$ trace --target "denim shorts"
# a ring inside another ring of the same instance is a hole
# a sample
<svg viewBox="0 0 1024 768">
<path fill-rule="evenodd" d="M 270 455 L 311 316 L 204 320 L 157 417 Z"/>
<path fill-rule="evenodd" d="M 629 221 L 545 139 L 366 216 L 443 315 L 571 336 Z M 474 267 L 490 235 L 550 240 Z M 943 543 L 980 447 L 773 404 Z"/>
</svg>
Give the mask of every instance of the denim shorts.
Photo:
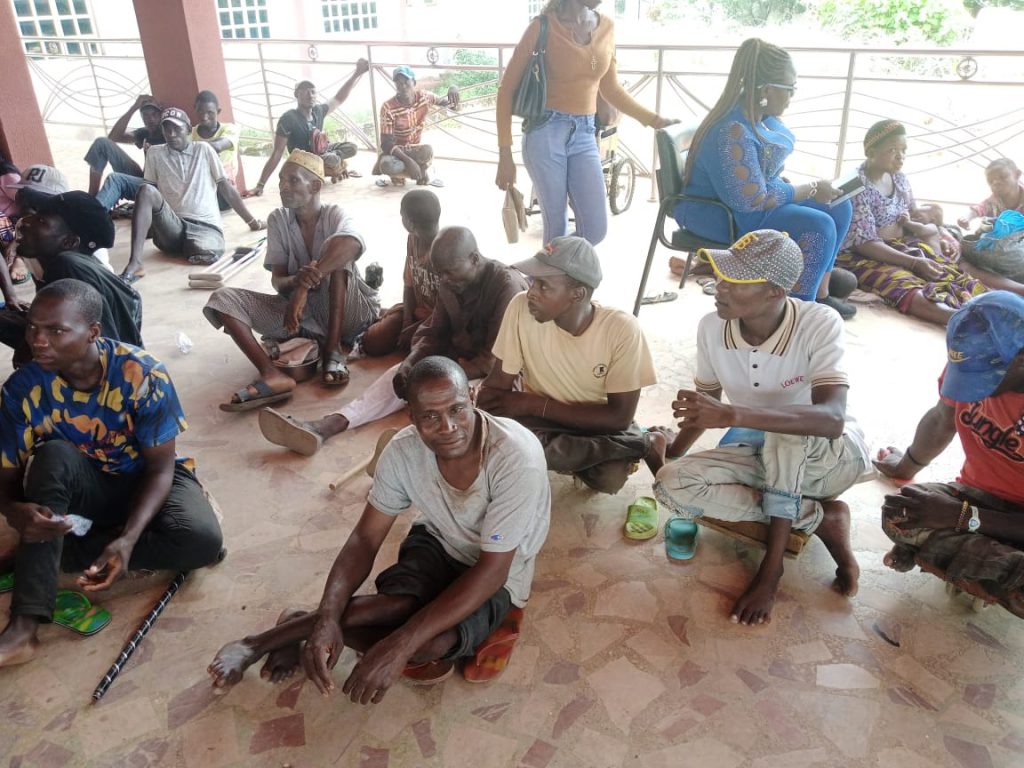
<svg viewBox="0 0 1024 768">
<path fill-rule="evenodd" d="M 400 547 L 397 563 L 381 572 L 375 582 L 378 594 L 414 597 L 422 608 L 435 599 L 470 567 L 452 558 L 435 537 L 431 535 L 423 525 L 414 525 Z M 511 607 L 511 596 L 503 586 L 476 610 L 455 627 L 459 638 L 454 646 L 444 655 L 443 660 L 474 656 L 476 650 L 501 623 Z"/>
</svg>

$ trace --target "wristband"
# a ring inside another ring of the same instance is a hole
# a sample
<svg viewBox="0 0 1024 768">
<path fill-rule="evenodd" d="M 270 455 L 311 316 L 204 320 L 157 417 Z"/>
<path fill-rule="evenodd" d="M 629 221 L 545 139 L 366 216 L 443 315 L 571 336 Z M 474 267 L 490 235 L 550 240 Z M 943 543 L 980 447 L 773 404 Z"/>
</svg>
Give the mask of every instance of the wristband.
<svg viewBox="0 0 1024 768">
<path fill-rule="evenodd" d="M 265 187 L 265 183 L 263 182 L 258 182 L 255 186 L 256 189 L 260 189 L 261 190 Z"/>
<path fill-rule="evenodd" d="M 918 461 L 912 454 L 910 450 L 910 446 L 908 446 L 904 453 L 904 454 L 911 462 L 920 467 L 927 467 L 928 463 Z"/>
<path fill-rule="evenodd" d="M 958 533 L 961 532 L 962 527 L 967 514 L 967 512 L 970 506 L 969 501 L 965 499 L 962 504 L 961 510 L 959 516 L 958 521 L 955 527 L 954 531 Z"/>
</svg>

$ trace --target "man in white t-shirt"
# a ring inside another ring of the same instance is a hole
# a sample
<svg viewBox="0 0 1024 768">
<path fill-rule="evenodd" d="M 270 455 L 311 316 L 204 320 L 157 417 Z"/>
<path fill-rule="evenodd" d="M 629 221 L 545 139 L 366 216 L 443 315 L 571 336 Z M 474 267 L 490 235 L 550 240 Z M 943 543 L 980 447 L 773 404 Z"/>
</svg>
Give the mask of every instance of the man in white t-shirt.
<svg viewBox="0 0 1024 768">
<path fill-rule="evenodd" d="M 549 470 L 572 474 L 590 487 L 604 493 L 617 494 L 641 459 L 646 461 L 654 473 L 663 465 L 666 442 L 663 433 L 643 431 L 633 422 L 641 388 L 656 383 L 653 361 L 638 321 L 631 314 L 594 303 L 591 297 L 603 278 L 598 257 L 591 244 L 579 237 L 559 237 L 532 258 L 514 265 L 532 280 L 529 290 L 514 297 L 507 307 L 493 350 L 495 361 L 478 397 L 479 406 L 494 414 L 515 418 L 533 431 L 543 444 Z M 524 391 L 516 391 L 517 380 L 521 376 Z"/>
<path fill-rule="evenodd" d="M 769 524 L 767 550 L 757 575 L 731 610 L 732 620 L 744 624 L 768 623 L 783 569 L 785 546 L 792 529 L 818 534 L 838 565 L 833 588 L 847 597 L 856 594 L 859 570 L 850 545 L 849 508 L 837 498 L 870 468 L 869 455 L 860 430 L 846 412 L 848 378 L 844 365 L 844 336 L 842 318 L 825 306 L 786 297 L 804 269 L 801 250 L 789 236 L 773 230 L 758 230 L 745 235 L 728 250 L 701 250 L 700 256 L 710 262 L 717 277 L 716 312 L 701 319 L 698 329 L 698 358 L 693 390 L 679 390 L 673 409 L 681 429 L 667 452 L 668 463 L 659 471 L 654 487 L 655 495 L 673 514 L 691 519 L 700 516 L 727 521 L 759 521 Z M 731 428 L 716 449 L 685 456 L 686 452 L 706 429 Z"/>
<path fill-rule="evenodd" d="M 342 688 L 353 702 L 376 703 L 401 675 L 420 683 L 437 682 L 451 674 L 455 659 L 466 658 L 463 674 L 475 683 L 494 678 L 507 661 L 519 627 L 508 628 L 509 617 L 521 614 L 530 592 L 536 556 L 547 537 L 550 517 L 550 492 L 542 449 L 535 438 L 519 424 L 478 411 L 473 406 L 465 373 L 456 361 L 434 355 L 417 363 L 408 377 L 408 400 L 413 424 L 396 434 L 381 454 L 365 511 L 333 564 L 318 611 L 285 611 L 275 629 L 224 646 L 208 669 L 217 688 L 235 684 L 249 665 L 269 653 L 262 675 L 276 683 L 302 666 L 322 694 L 334 689 L 331 673 L 345 645 L 362 654 Z M 376 580 L 377 594 L 354 596 L 370 574 L 375 558 L 398 516 L 413 508 L 419 513 L 399 551 L 398 562 L 380 573 Z"/>
<path fill-rule="evenodd" d="M 171 107 L 164 110 L 161 116 L 161 127 L 167 143 L 153 147 L 147 152 L 143 186 L 137 192 L 133 211 L 130 259 L 120 277 L 130 284 L 146 275 L 142 265 L 142 255 L 146 239 L 151 236 L 156 247 L 167 253 L 186 257 L 192 264 L 210 264 L 223 254 L 225 247 L 217 196 L 218 192 L 255 232 L 263 229 L 266 225 L 250 213 L 233 185 L 226 177 L 217 153 L 209 143 L 192 141 L 190 118 L 183 110 Z"/>
</svg>

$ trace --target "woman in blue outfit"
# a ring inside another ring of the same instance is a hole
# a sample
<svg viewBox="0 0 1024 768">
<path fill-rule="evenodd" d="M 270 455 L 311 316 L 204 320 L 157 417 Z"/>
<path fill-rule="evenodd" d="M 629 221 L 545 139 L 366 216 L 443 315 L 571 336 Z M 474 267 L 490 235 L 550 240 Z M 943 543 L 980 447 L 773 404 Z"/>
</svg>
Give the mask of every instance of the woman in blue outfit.
<svg viewBox="0 0 1024 768">
<path fill-rule="evenodd" d="M 841 194 L 826 179 L 795 185 L 780 178 L 787 158 L 794 149 L 795 137 L 779 118 L 789 104 L 796 87 L 796 72 L 789 53 L 778 47 L 754 38 L 746 40 L 736 53 L 724 92 L 694 134 L 684 172 L 684 189 L 686 194 L 717 199 L 732 209 L 738 236 L 757 229 L 773 229 L 786 232 L 798 243 L 804 255 L 804 271 L 790 295 L 834 307 L 845 319 L 855 314 L 855 307 L 829 294 L 829 280 L 838 251 L 852 220 L 852 205 L 848 200 L 830 209 L 828 202 Z M 714 205 L 681 201 L 673 211 L 679 225 L 703 237 L 726 243 L 730 235 L 724 213 Z"/>
</svg>

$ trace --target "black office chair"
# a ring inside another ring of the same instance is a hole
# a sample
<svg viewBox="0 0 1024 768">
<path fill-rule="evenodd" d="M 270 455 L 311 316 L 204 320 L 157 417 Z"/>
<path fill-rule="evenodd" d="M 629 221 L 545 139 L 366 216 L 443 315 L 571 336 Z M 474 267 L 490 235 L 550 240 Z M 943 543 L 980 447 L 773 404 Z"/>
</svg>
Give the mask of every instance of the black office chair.
<svg viewBox="0 0 1024 768">
<path fill-rule="evenodd" d="M 682 194 L 682 175 L 691 141 L 696 130 L 694 126 L 675 124 L 655 132 L 659 166 L 656 175 L 660 203 L 654 230 L 634 306 L 633 315 L 638 316 L 656 248 L 659 243 L 670 249 L 688 253 L 679 288 L 683 287 L 689 275 L 694 255 L 701 248 L 728 248 L 735 240 L 735 225 L 731 210 L 720 200 Z M 717 206 L 725 212 L 729 227 L 729 243 L 722 243 L 704 238 L 682 228 L 674 230 L 670 240 L 666 238 L 664 230 L 666 219 L 672 219 L 672 212 L 677 203 L 684 200 L 704 203 Z"/>
</svg>

